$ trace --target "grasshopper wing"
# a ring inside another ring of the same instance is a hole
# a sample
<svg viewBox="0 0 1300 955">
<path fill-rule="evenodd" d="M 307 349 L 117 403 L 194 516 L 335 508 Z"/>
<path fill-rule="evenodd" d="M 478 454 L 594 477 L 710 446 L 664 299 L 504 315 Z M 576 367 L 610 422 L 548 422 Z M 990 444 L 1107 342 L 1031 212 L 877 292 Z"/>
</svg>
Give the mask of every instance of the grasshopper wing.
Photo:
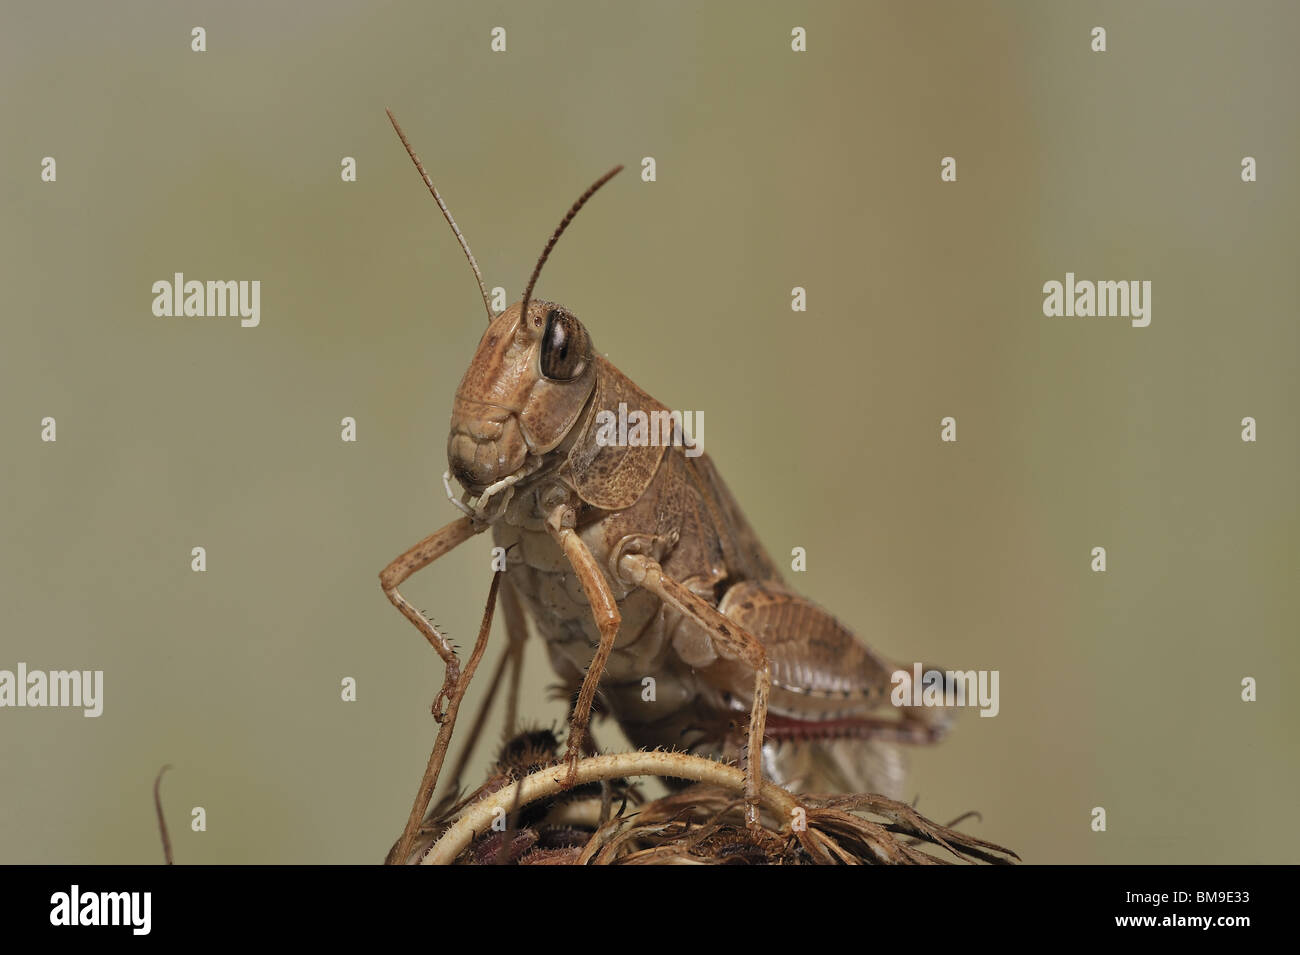
<svg viewBox="0 0 1300 955">
<path fill-rule="evenodd" d="M 897 743 L 928 743 L 941 738 L 951 720 L 951 711 L 892 705 L 891 678 L 897 670 L 827 611 L 775 581 L 744 581 L 728 589 L 718 609 L 758 638 L 766 651 L 773 678 L 764 749 L 765 771 L 782 783 L 809 792 L 878 792 L 897 797 L 903 783 L 904 765 Z M 720 659 L 704 676 L 725 690 L 739 708 L 748 706 L 746 691 L 753 679 L 738 661 Z"/>
</svg>

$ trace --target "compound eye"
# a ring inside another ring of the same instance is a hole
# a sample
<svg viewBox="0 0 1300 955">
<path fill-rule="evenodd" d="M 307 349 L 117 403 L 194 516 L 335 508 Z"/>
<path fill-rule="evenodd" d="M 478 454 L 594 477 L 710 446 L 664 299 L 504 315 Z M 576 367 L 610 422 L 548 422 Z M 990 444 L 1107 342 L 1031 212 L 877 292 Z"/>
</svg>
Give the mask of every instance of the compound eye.
<svg viewBox="0 0 1300 955">
<path fill-rule="evenodd" d="M 552 309 L 547 316 L 546 326 L 542 337 L 540 359 L 540 368 L 543 375 L 553 381 L 571 381 L 580 376 L 587 364 L 587 345 L 585 332 L 581 324 L 571 315 L 559 309 Z"/>
</svg>

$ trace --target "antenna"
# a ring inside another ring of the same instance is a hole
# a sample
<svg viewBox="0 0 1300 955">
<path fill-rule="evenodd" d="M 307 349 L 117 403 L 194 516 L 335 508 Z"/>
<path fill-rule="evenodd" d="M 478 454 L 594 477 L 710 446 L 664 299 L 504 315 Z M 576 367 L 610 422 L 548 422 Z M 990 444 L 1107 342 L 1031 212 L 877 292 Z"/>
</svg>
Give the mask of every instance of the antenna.
<svg viewBox="0 0 1300 955">
<path fill-rule="evenodd" d="M 581 208 L 598 190 L 624 167 L 620 164 L 606 173 L 592 184 L 571 207 L 558 226 L 545 247 L 533 271 L 524 294 L 520 322 L 526 321 L 528 307 L 535 284 L 545 263 L 560 237 Z"/>
<path fill-rule="evenodd" d="M 406 137 L 390 109 L 386 109 L 386 113 L 406 150 L 438 205 L 461 246 L 475 275 L 489 319 L 489 324 L 495 318 L 481 272 L 472 252 L 448 208 Z"/>
</svg>

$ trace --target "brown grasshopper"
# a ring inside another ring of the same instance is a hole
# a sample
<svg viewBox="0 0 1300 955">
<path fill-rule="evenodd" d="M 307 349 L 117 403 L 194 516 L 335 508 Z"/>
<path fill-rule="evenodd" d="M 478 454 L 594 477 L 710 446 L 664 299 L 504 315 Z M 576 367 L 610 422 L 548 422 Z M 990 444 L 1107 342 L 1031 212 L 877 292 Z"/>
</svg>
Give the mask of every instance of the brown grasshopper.
<svg viewBox="0 0 1300 955">
<path fill-rule="evenodd" d="M 495 316 L 470 247 L 390 111 L 389 118 L 459 241 L 477 278 L 490 321 L 454 397 L 444 487 L 461 516 L 400 555 L 379 575 L 386 597 L 423 633 L 446 664 L 447 675 L 433 710 L 441 723 L 461 677 L 458 657 L 442 632 L 397 591 L 402 581 L 489 527 L 497 545 L 511 550 L 500 593 L 512 642 L 524 639 L 521 605 L 545 642 L 551 663 L 566 685 L 577 689 L 566 745 L 566 779 L 571 785 L 597 696 L 636 747 L 671 747 L 745 762 L 747 821 L 756 825 L 760 779 L 764 773 L 780 784 L 830 791 L 857 791 L 882 756 L 869 752 L 865 741 L 933 741 L 947 724 L 931 712 L 889 706 L 892 667 L 829 614 L 789 588 L 707 455 L 688 456 L 681 442 L 618 445 L 597 440 L 599 412 L 661 412 L 660 423 L 669 411 L 597 352 L 584 325 L 565 306 L 531 299 L 538 275 L 559 238 L 584 203 L 622 167 L 603 175 L 575 202 L 545 246 L 520 301 Z M 655 678 L 655 703 L 643 700 L 645 677 Z M 451 476 L 464 488 L 460 499 L 451 491 Z M 747 730 L 736 731 L 747 712 Z"/>
</svg>

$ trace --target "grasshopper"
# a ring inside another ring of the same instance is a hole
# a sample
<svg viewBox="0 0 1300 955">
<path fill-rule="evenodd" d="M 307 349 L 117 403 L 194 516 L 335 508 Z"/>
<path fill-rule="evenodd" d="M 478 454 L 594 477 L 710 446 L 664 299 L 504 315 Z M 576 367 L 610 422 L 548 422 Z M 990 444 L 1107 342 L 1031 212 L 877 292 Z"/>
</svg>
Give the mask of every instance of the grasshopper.
<svg viewBox="0 0 1300 955">
<path fill-rule="evenodd" d="M 941 736 L 948 722 L 935 711 L 890 706 L 891 666 L 831 615 L 788 587 L 707 454 L 688 456 L 680 442 L 620 446 L 597 440 L 599 412 L 669 412 L 596 351 L 586 327 L 563 305 L 532 299 L 538 276 L 559 238 L 585 202 L 622 167 L 600 177 L 569 209 L 542 252 L 520 301 L 494 315 L 477 262 L 441 197 L 390 111 L 389 118 L 460 244 L 476 276 L 488 315 L 487 327 L 453 398 L 444 488 L 462 515 L 397 557 L 379 574 L 384 594 L 436 649 L 448 671 L 433 710 L 440 723 L 462 677 L 458 657 L 440 629 L 400 594 L 399 584 L 475 535 L 491 529 L 495 544 L 510 553 L 500 592 L 511 642 L 522 641 L 530 617 L 564 686 L 575 689 L 563 766 L 571 786 L 597 698 L 636 747 L 670 747 L 743 762 L 747 822 L 757 826 L 759 783 L 765 774 L 782 785 L 843 792 L 857 791 L 890 757 L 868 749 L 869 742 L 930 742 Z M 655 679 L 655 703 L 642 699 L 646 676 Z M 458 498 L 450 485 L 453 477 L 464 490 Z"/>
</svg>

